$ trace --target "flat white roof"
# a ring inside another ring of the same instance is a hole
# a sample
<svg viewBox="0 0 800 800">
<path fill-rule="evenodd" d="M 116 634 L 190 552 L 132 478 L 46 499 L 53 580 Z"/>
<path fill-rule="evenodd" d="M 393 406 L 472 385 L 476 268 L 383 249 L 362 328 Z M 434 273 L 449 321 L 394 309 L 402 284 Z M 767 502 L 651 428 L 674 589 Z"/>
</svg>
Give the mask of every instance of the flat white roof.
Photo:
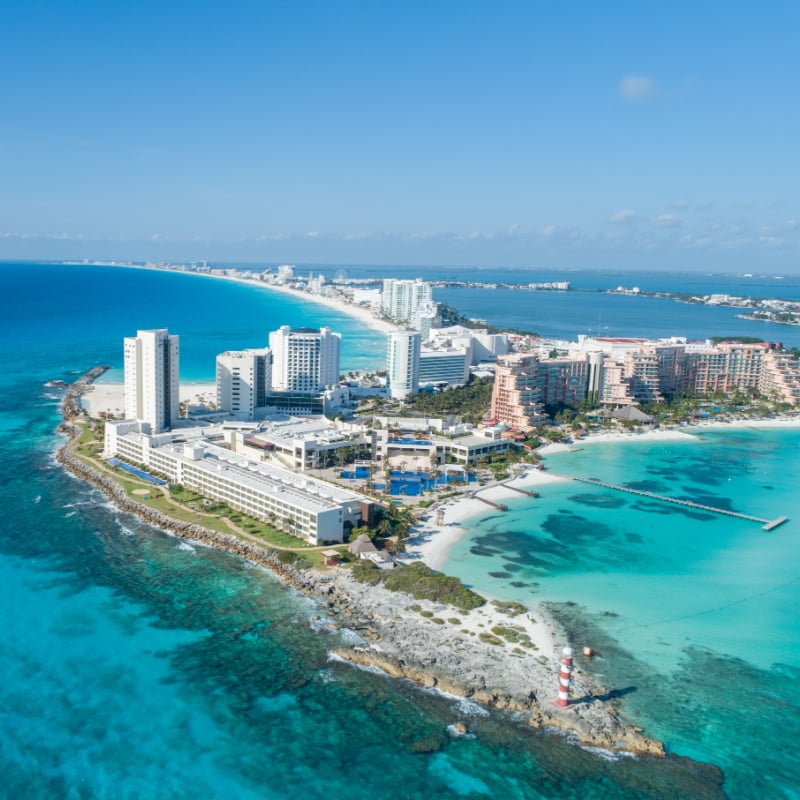
<svg viewBox="0 0 800 800">
<path fill-rule="evenodd" d="M 301 475 L 266 463 L 254 461 L 223 448 L 206 442 L 192 442 L 196 446 L 203 447 L 203 459 L 194 459 L 184 456 L 182 443 L 172 443 L 154 449 L 154 451 L 166 451 L 187 464 L 191 464 L 209 475 L 224 475 L 234 480 L 238 484 L 263 493 L 284 496 L 292 505 L 314 513 L 340 507 L 344 504 L 371 500 L 359 494 L 326 482 Z"/>
</svg>

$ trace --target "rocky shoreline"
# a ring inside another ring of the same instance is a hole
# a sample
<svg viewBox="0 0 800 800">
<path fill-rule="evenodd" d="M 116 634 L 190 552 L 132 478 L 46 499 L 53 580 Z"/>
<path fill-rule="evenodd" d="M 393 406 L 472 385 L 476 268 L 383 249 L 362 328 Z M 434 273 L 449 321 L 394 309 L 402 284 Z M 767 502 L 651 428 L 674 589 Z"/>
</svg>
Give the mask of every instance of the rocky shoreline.
<svg viewBox="0 0 800 800">
<path fill-rule="evenodd" d="M 390 676 L 410 680 L 418 685 L 433 688 L 489 706 L 514 712 L 533 727 L 557 729 L 568 733 L 582 745 L 655 756 L 664 756 L 662 743 L 644 736 L 641 731 L 620 721 L 613 706 L 601 698 L 606 692 L 593 686 L 578 668 L 573 674 L 572 694 L 575 699 L 567 709 L 554 707 L 558 685 L 558 661 L 552 654 L 538 654 L 511 649 L 474 638 L 456 625 L 442 624 L 442 618 L 459 614 L 455 609 L 357 582 L 344 567 L 325 573 L 298 569 L 280 562 L 274 550 L 195 524 L 176 520 L 128 496 L 121 484 L 77 457 L 74 452 L 81 429 L 78 421 L 81 395 L 106 368 L 98 368 L 87 373 L 69 388 L 61 406 L 62 422 L 58 430 L 68 437 L 56 457 L 67 471 L 103 492 L 118 508 L 170 533 L 237 555 L 272 571 L 286 584 L 318 602 L 333 626 L 357 630 L 361 639 L 360 644 L 333 648 L 331 655 L 360 666 L 378 667 Z M 432 616 L 419 615 L 420 608 Z"/>
</svg>

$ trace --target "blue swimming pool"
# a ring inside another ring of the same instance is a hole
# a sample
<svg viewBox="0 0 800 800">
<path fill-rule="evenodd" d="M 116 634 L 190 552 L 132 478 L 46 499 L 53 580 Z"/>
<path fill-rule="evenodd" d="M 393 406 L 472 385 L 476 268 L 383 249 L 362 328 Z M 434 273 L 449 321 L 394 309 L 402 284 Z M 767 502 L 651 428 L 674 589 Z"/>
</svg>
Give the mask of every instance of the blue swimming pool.
<svg viewBox="0 0 800 800">
<path fill-rule="evenodd" d="M 355 470 L 345 470 L 340 473 L 340 477 L 346 479 L 366 479 L 369 477 L 370 473 L 369 469 L 364 467 L 356 467 Z"/>
<path fill-rule="evenodd" d="M 432 475 L 426 472 L 416 472 L 392 470 L 389 476 L 389 494 L 394 496 L 398 495 L 417 496 L 425 492 L 445 487 L 450 484 L 466 481 L 473 484 L 476 480 L 475 475 L 470 474 L 465 476 L 462 472 L 443 473 Z M 379 491 L 384 490 L 386 483 L 375 484 L 375 489 Z"/>
<path fill-rule="evenodd" d="M 110 458 L 107 463 L 113 467 L 117 467 L 131 474 L 155 485 L 166 485 L 168 481 L 156 477 L 138 468 L 121 461 L 115 458 Z"/>
</svg>

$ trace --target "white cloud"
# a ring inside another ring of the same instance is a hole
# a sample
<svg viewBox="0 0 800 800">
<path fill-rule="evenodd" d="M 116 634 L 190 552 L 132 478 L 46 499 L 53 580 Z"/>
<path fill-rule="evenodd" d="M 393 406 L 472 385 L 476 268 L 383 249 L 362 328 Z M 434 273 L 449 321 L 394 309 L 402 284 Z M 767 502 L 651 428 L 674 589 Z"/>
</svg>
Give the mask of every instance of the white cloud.
<svg viewBox="0 0 800 800">
<path fill-rule="evenodd" d="M 686 235 L 680 238 L 679 243 L 682 246 L 686 248 L 696 249 L 705 248 L 713 245 L 714 241 L 710 236 L 702 236 L 698 237 L 693 235 Z"/>
<path fill-rule="evenodd" d="M 72 234 L 64 232 L 62 233 L 45 233 L 15 232 L 4 232 L 0 234 L 0 238 L 5 239 L 30 240 L 45 240 L 68 241 L 77 240 L 81 241 L 86 238 L 83 233 Z"/>
<path fill-rule="evenodd" d="M 655 90 L 655 84 L 653 80 L 647 77 L 641 76 L 627 76 L 620 81 L 619 86 L 619 91 L 623 98 L 632 102 L 640 102 L 645 100 L 653 94 Z"/>
<path fill-rule="evenodd" d="M 541 236 L 546 238 L 550 238 L 557 233 L 557 227 L 554 225 L 548 225 L 541 228 L 540 232 Z"/>
<path fill-rule="evenodd" d="M 614 224 L 626 224 L 634 222 L 638 219 L 638 215 L 632 209 L 623 209 L 609 216 L 608 222 Z"/>
<path fill-rule="evenodd" d="M 652 222 L 655 226 L 663 228 L 673 228 L 681 226 L 683 224 L 683 220 L 680 216 L 673 214 L 662 214 L 652 218 Z"/>
</svg>

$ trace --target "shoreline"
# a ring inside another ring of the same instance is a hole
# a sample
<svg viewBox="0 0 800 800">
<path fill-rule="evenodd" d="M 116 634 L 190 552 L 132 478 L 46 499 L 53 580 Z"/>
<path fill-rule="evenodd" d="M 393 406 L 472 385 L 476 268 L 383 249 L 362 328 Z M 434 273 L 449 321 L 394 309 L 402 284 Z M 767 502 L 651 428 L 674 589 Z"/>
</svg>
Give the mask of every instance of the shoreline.
<svg viewBox="0 0 800 800">
<path fill-rule="evenodd" d="M 99 418 L 102 413 L 109 413 L 122 412 L 124 408 L 124 383 L 118 382 L 99 382 L 88 385 L 81 395 L 81 406 L 86 412 L 89 417 Z M 209 401 L 216 402 L 216 384 L 212 382 L 181 382 L 179 390 L 179 400 L 193 405 L 204 404 Z"/>
<path fill-rule="evenodd" d="M 227 275 L 216 275 L 200 272 L 187 272 L 175 269 L 165 269 L 152 266 L 117 263 L 97 263 L 98 266 L 143 270 L 158 272 L 166 272 L 227 281 L 261 289 L 274 291 L 298 298 L 303 301 L 325 306 L 333 310 L 362 322 L 372 329 L 385 334 L 395 330 L 402 330 L 399 326 L 381 318 L 374 316 L 369 309 L 354 305 L 342 299 L 302 292 L 287 286 L 268 283 Z"/>
<path fill-rule="evenodd" d="M 407 543 L 407 553 L 439 572 L 446 565 L 450 551 L 470 529 L 467 521 L 493 512 L 491 507 L 477 498 L 477 494 L 496 503 L 514 498 L 519 499 L 521 493 L 509 487 L 532 491 L 544 485 L 569 481 L 569 477 L 531 468 L 522 474 L 493 485 L 450 499 L 439 508 L 444 510 L 443 524 L 439 527 L 433 522 L 434 514 L 430 508 L 412 530 Z M 700 441 L 698 434 L 705 430 L 751 430 L 793 428 L 800 428 L 800 415 L 723 421 L 701 422 L 679 428 L 658 429 L 644 432 L 613 432 L 591 433 L 573 443 L 554 443 L 540 448 L 536 451 L 543 456 L 574 451 L 590 445 L 626 442 Z"/>
<path fill-rule="evenodd" d="M 571 732 L 581 745 L 641 755 L 665 756 L 662 744 L 641 734 L 642 730 L 621 722 L 612 703 L 597 701 L 606 690 L 596 687 L 576 663 L 572 683 L 573 703 L 563 710 L 552 705 L 558 693 L 559 651 L 539 652 L 563 638 L 537 609 L 538 620 L 528 615 L 521 621 L 489 603 L 468 612 L 357 582 L 345 567 L 334 567 L 331 571 L 301 570 L 280 563 L 273 549 L 191 523 L 176 520 L 130 496 L 114 478 L 77 457 L 73 452 L 81 432 L 81 397 L 93 379 L 89 372 L 69 387 L 61 406 L 62 422 L 58 430 L 67 436 L 55 458 L 70 474 L 102 491 L 116 507 L 178 537 L 193 540 L 230 553 L 269 569 L 279 580 L 312 599 L 336 620 L 330 627 L 357 630 L 362 642 L 357 645 L 329 647 L 330 654 L 358 665 L 377 667 L 392 677 L 405 678 L 420 686 L 439 689 L 493 708 L 522 713 L 526 723 L 536 728 L 551 728 Z M 499 625 L 533 632 L 528 652 L 489 633 Z"/>
</svg>

